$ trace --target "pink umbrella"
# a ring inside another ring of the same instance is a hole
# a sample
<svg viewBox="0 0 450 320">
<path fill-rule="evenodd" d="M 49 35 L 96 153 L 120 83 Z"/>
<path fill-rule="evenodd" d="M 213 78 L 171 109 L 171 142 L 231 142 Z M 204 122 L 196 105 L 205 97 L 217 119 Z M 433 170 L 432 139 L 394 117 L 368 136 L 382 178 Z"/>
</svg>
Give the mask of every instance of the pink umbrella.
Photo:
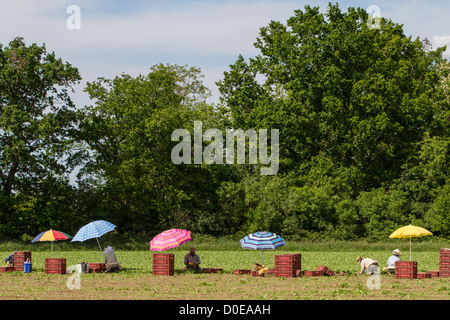
<svg viewBox="0 0 450 320">
<path fill-rule="evenodd" d="M 186 230 L 182 229 L 171 229 L 162 232 L 153 238 L 150 242 L 150 250 L 155 251 L 162 251 L 176 247 L 190 240 L 191 240 L 191 231 Z"/>
</svg>

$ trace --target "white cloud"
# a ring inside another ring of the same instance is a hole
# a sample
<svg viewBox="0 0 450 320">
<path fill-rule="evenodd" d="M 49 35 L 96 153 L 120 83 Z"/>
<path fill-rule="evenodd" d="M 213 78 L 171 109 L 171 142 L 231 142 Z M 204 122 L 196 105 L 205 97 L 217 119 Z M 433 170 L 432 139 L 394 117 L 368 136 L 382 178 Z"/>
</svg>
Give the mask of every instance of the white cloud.
<svg viewBox="0 0 450 320">
<path fill-rule="evenodd" d="M 435 36 L 429 41 L 432 43 L 433 47 L 433 49 L 435 49 L 439 47 L 447 46 L 446 50 L 444 54 L 448 56 L 450 56 L 450 35 L 446 35 L 442 36 Z"/>
</svg>

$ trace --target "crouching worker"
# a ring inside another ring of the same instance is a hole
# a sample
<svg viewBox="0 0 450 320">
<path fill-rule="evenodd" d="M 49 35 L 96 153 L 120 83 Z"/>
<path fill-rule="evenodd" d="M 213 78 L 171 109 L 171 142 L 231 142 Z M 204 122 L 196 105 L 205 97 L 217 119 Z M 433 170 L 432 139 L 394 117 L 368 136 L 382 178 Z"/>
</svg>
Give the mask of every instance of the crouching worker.
<svg viewBox="0 0 450 320">
<path fill-rule="evenodd" d="M 121 262 L 118 262 L 117 259 L 116 255 L 114 252 L 113 248 L 109 245 L 105 250 L 104 252 L 105 256 L 106 269 L 105 273 L 116 272 L 122 270 Z"/>
<path fill-rule="evenodd" d="M 201 264 L 200 257 L 196 254 L 196 250 L 195 247 L 191 247 L 188 254 L 186 254 L 184 260 L 185 268 L 183 268 L 183 271 L 191 270 L 195 270 L 197 272 L 202 272 L 202 270 L 199 265 Z"/>
<path fill-rule="evenodd" d="M 361 268 L 359 274 L 361 274 L 365 271 L 367 275 L 379 275 L 380 273 L 379 267 L 378 265 L 378 261 L 368 258 L 362 259 L 362 257 L 360 256 L 358 256 L 357 261 L 360 264 Z"/>
</svg>

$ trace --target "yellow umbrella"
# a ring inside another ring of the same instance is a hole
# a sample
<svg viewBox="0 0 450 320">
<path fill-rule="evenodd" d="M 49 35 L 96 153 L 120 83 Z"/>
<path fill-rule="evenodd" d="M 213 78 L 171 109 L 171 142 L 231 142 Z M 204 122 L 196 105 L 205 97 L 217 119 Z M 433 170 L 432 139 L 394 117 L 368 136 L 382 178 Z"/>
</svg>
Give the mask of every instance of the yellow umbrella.
<svg viewBox="0 0 450 320">
<path fill-rule="evenodd" d="M 411 238 L 414 237 L 420 237 L 429 235 L 433 234 L 429 231 L 421 227 L 415 226 L 414 226 L 410 224 L 410 225 L 402 227 L 393 232 L 389 237 L 390 238 L 409 238 L 410 240 L 410 262 L 411 260 Z"/>
</svg>

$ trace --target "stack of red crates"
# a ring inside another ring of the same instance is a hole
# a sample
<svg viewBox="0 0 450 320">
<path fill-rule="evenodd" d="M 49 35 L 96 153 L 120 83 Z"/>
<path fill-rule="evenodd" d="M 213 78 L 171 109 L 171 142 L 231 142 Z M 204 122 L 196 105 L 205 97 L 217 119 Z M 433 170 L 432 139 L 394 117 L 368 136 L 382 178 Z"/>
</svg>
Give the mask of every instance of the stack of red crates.
<svg viewBox="0 0 450 320">
<path fill-rule="evenodd" d="M 162 275 L 173 276 L 174 274 L 174 254 L 160 254 L 154 253 L 153 256 L 153 267 L 152 271 L 153 275 Z"/>
<path fill-rule="evenodd" d="M 441 249 L 440 251 L 439 270 L 439 277 L 450 277 L 450 249 Z"/>
<path fill-rule="evenodd" d="M 66 259 L 64 258 L 45 258 L 45 273 L 48 274 L 66 274 Z"/>
<path fill-rule="evenodd" d="M 28 260 L 29 259 L 31 263 L 31 252 L 29 251 L 16 251 L 14 254 L 14 271 L 24 271 L 24 262 Z"/>
<path fill-rule="evenodd" d="M 92 273 L 102 273 L 106 271 L 106 264 L 104 263 L 89 263 L 89 272 Z"/>
<path fill-rule="evenodd" d="M 415 261 L 396 261 L 395 264 L 395 278 L 411 278 L 409 279 L 417 278 L 417 262 Z"/>
<path fill-rule="evenodd" d="M 300 274 L 296 271 L 301 269 L 301 254 L 286 254 L 282 255 L 275 255 L 275 268 L 274 275 L 277 277 L 296 277 Z"/>
</svg>

